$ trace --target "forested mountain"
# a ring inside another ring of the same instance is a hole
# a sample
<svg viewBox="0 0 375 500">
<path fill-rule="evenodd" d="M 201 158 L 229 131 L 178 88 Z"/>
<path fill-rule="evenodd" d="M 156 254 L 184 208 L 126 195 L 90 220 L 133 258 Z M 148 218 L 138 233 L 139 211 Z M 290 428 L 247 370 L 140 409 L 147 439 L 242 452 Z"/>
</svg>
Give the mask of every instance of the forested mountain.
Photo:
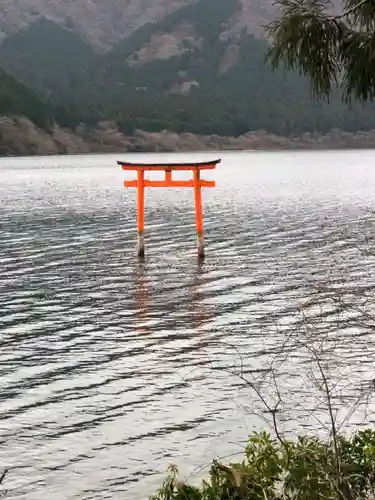
<svg viewBox="0 0 375 500">
<path fill-rule="evenodd" d="M 0 47 L 0 66 L 15 77 L 44 97 L 50 98 L 57 103 L 64 100 L 77 92 L 82 88 L 86 87 L 88 82 L 86 76 L 89 70 L 95 68 L 98 57 L 94 52 L 91 46 L 82 40 L 78 35 L 43 17 L 27 29 L 19 32 L 15 35 L 6 39 Z"/>
<path fill-rule="evenodd" d="M 25 1 L 13 0 L 1 0 L 0 15 L 0 40 L 29 26 L 43 16 L 52 20 L 75 31 L 99 50 L 106 50 L 123 38 L 128 36 L 144 25 L 150 22 L 159 22 L 185 5 L 193 4 L 196 0 L 29 0 Z M 275 8 L 273 0 L 241 0 L 235 13 L 230 20 L 228 28 L 232 34 L 238 33 L 244 26 L 251 33 L 261 35 L 263 25 L 271 20 L 275 15 Z M 341 0 L 333 0 L 337 3 Z"/>
<path fill-rule="evenodd" d="M 374 106 L 354 103 L 350 109 L 341 100 L 338 93 L 334 95 L 330 104 L 315 102 L 311 99 L 308 82 L 298 74 L 279 70 L 273 73 L 265 60 L 267 45 L 263 39 L 254 37 L 245 30 L 238 30 L 238 16 L 247 4 L 255 8 L 260 2 L 247 0 L 197 0 L 175 10 L 158 22 L 148 23 L 121 40 L 110 50 L 104 53 L 97 51 L 77 34 L 77 30 L 68 28 L 42 17 L 29 27 L 7 37 L 0 47 L 0 66 L 51 103 L 55 120 L 73 129 L 82 122 L 92 126 L 103 119 L 117 122 L 122 132 L 131 133 L 136 129 L 155 131 L 166 129 L 181 132 L 238 136 L 250 130 L 264 129 L 281 135 L 298 134 L 308 131 L 326 132 L 334 128 L 350 131 L 375 128 Z M 268 12 L 269 2 L 264 2 L 264 10 Z"/>
<path fill-rule="evenodd" d="M 52 115 L 52 111 L 48 105 L 22 84 L 18 82 L 12 77 L 0 69 L 0 114 L 2 117 L 12 115 L 24 115 L 31 119 L 33 122 L 42 127 L 48 126 L 51 121 Z"/>
</svg>

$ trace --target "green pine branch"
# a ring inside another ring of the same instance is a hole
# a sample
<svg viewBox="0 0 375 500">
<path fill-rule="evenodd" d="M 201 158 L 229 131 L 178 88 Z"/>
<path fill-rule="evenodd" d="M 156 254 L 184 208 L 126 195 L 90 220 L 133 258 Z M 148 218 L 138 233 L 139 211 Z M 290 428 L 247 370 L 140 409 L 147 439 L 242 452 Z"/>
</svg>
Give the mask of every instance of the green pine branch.
<svg viewBox="0 0 375 500">
<path fill-rule="evenodd" d="M 326 0 L 277 0 L 282 15 L 266 27 L 266 33 L 272 44 L 268 56 L 273 68 L 283 64 L 288 69 L 294 69 L 309 77 L 314 95 L 321 98 L 328 98 L 333 88 L 338 86 L 342 89 L 344 97 L 348 100 L 354 97 L 362 101 L 373 100 L 375 96 L 375 0 L 347 0 L 342 12 L 334 16 L 329 13 L 330 2 Z"/>
</svg>

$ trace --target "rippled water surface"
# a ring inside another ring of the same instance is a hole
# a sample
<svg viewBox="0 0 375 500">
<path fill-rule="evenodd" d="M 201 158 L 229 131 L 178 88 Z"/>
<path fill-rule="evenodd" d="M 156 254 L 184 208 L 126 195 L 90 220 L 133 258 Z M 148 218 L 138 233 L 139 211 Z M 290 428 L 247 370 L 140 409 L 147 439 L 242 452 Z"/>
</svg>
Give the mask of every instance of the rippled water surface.
<svg viewBox="0 0 375 500">
<path fill-rule="evenodd" d="M 178 463 L 184 474 L 194 474 L 212 458 L 240 451 L 249 433 L 259 426 L 259 418 L 254 416 L 255 400 L 248 387 L 244 388 L 238 373 L 261 373 L 287 337 L 292 325 L 297 325 L 296 312 L 322 285 L 371 293 L 375 278 L 375 258 L 361 250 L 372 239 L 375 203 L 375 152 L 190 154 L 193 162 L 221 156 L 224 162 L 206 178 L 216 178 L 218 188 L 204 190 L 207 257 L 203 264 L 196 260 L 193 203 L 191 190 L 148 190 L 146 196 L 146 260 L 142 265 L 135 257 L 135 192 L 121 187 L 126 176 L 115 164 L 120 157 L 106 156 L 12 159 L 0 159 L 0 441 L 0 466 L 11 467 L 5 485 L 9 498 L 61 500 L 72 499 L 144 499 L 157 488 L 169 463 Z M 348 381 L 370 380 L 375 346 L 371 331 L 351 327 L 340 345 L 334 370 L 351 369 Z M 286 392 L 295 412 L 282 424 L 287 428 L 309 424 L 309 413 L 300 400 L 306 383 L 304 357 L 296 353 L 285 361 Z M 126 155 L 127 159 L 182 161 L 188 155 Z M 332 323 L 323 319 L 317 328 L 334 333 Z M 315 312 L 317 318 L 330 318 L 330 314 L 318 307 Z"/>
</svg>

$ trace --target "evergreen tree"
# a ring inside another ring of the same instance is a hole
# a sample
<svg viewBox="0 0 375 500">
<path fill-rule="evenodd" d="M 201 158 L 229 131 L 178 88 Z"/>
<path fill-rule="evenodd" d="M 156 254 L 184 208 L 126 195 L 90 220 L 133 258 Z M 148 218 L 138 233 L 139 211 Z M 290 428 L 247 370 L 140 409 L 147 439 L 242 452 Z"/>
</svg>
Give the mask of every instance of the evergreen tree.
<svg viewBox="0 0 375 500">
<path fill-rule="evenodd" d="M 321 97 L 328 97 L 336 86 L 340 87 L 346 99 L 350 100 L 353 96 L 362 101 L 373 100 L 375 96 L 375 0 L 344 0 L 341 12 L 333 14 L 331 0 L 278 0 L 277 3 L 281 10 L 281 16 L 266 28 L 272 43 L 269 55 L 274 67 L 284 63 L 286 68 L 299 70 L 310 78 L 314 93 Z"/>
</svg>

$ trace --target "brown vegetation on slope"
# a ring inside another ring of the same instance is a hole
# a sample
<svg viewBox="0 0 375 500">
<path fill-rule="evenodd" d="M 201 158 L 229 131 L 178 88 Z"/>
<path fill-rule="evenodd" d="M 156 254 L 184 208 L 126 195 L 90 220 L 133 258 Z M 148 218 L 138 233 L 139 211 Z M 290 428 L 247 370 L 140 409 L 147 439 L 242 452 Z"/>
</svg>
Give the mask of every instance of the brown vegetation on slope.
<svg viewBox="0 0 375 500">
<path fill-rule="evenodd" d="M 335 130 L 323 136 L 305 134 L 300 137 L 283 137 L 261 131 L 250 132 L 238 137 L 223 137 L 215 135 L 201 136 L 189 133 L 178 134 L 167 131 L 152 133 L 137 130 L 133 136 L 126 136 L 119 131 L 117 125 L 113 122 L 102 122 L 94 129 L 89 129 L 82 124 L 74 131 L 63 129 L 55 124 L 48 133 L 39 128 L 27 119 L 19 118 L 3 118 L 0 124 L 0 151 L 3 156 L 47 155 L 68 154 L 139 152 L 173 152 L 215 150 L 266 150 L 356 148 L 375 148 L 375 130 L 353 134 Z"/>
</svg>

